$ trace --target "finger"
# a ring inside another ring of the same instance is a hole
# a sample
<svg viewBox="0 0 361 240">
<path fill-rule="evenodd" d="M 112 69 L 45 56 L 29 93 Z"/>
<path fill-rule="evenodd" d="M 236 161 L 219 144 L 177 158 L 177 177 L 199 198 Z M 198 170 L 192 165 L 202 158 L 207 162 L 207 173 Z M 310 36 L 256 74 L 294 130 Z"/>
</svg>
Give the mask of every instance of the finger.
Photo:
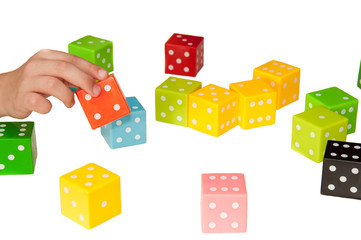
<svg viewBox="0 0 361 240">
<path fill-rule="evenodd" d="M 96 79 L 90 75 L 86 73 L 77 67 L 73 64 L 66 61 L 42 59 L 38 59 L 37 61 L 33 61 L 31 65 L 34 64 L 34 65 L 29 67 L 33 69 L 33 70 L 36 75 L 47 76 L 52 76 L 61 79 L 63 79 L 71 84 L 79 87 L 83 89 L 92 96 L 96 97 L 100 94 L 101 90 L 98 84 L 96 84 Z"/>
<path fill-rule="evenodd" d="M 26 109 L 30 111 L 34 111 L 41 114 L 45 114 L 49 113 L 52 107 L 52 105 L 50 101 L 45 98 L 45 97 L 38 93 L 30 92 L 32 93 L 27 93 L 27 95 L 25 97 L 25 101 L 24 105 Z"/>
<path fill-rule="evenodd" d="M 82 58 L 74 55 L 59 51 L 53 50 L 49 50 L 45 49 L 39 51 L 38 54 L 41 58 L 43 58 L 51 60 L 56 60 L 65 61 L 73 64 L 80 69 L 94 78 L 100 80 L 104 80 L 108 76 L 108 72 L 105 69 Z"/>
<path fill-rule="evenodd" d="M 32 81 L 30 86 L 28 86 L 28 91 L 33 92 L 39 93 L 45 97 L 49 96 L 53 96 L 57 98 L 64 103 L 65 106 L 69 108 L 73 106 L 75 102 L 74 100 L 74 96 L 73 92 L 69 89 L 63 81 L 57 78 L 49 76 L 41 76 Z"/>
</svg>

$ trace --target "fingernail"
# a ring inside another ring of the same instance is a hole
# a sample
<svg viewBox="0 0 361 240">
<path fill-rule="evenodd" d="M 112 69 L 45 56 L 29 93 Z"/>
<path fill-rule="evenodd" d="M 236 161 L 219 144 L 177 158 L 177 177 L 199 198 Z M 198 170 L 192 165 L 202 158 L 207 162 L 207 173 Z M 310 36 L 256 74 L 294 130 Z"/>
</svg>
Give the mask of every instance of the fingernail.
<svg viewBox="0 0 361 240">
<path fill-rule="evenodd" d="M 93 88 L 93 91 L 94 97 L 98 96 L 101 92 L 101 87 L 97 84 L 95 84 Z"/>
<path fill-rule="evenodd" d="M 100 69 L 98 72 L 98 76 L 100 77 L 100 80 L 104 79 L 108 76 L 108 72 L 105 70 L 104 69 Z"/>
</svg>

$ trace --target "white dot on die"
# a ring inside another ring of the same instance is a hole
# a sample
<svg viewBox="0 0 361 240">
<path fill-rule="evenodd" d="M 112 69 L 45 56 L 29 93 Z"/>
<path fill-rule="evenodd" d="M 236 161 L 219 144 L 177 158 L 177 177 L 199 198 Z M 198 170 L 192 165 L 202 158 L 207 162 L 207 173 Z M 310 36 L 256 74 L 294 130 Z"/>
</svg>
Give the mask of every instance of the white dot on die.
<svg viewBox="0 0 361 240">
<path fill-rule="evenodd" d="M 197 124 L 197 120 L 196 119 L 192 119 L 192 124 L 195 125 Z"/>
<path fill-rule="evenodd" d="M 92 97 L 88 94 L 85 95 L 85 100 L 89 101 L 89 99 L 90 101 Z"/>
<path fill-rule="evenodd" d="M 89 178 L 93 178 L 93 176 L 94 175 L 90 174 L 85 177 Z"/>
<path fill-rule="evenodd" d="M 328 138 L 330 134 L 331 133 L 327 132 L 325 134 L 325 138 Z"/>
<path fill-rule="evenodd" d="M 332 172 L 335 172 L 336 171 L 336 167 L 334 165 L 330 165 L 332 166 L 329 166 L 329 170 Z"/>
<path fill-rule="evenodd" d="M 8 160 L 14 160 L 15 158 L 15 156 L 11 154 L 12 155 L 8 155 Z"/>
<path fill-rule="evenodd" d="M 101 114 L 97 113 L 94 115 L 94 117 L 97 121 L 98 120 L 101 118 Z"/>
<path fill-rule="evenodd" d="M 105 91 L 109 92 L 111 90 L 111 86 L 109 85 L 105 85 L 104 88 Z"/>
<path fill-rule="evenodd" d="M 249 121 L 250 124 L 253 124 L 254 123 L 254 119 L 252 117 Z"/>
<path fill-rule="evenodd" d="M 309 153 L 310 155 L 314 155 L 314 151 L 311 149 L 310 148 Z"/>
<path fill-rule="evenodd" d="M 0 170 L 1 170 L 5 169 L 5 165 L 4 164 L 0 164 Z"/>
<path fill-rule="evenodd" d="M 210 113 L 212 113 L 212 109 L 211 108 L 207 108 L 207 112 Z"/>
<path fill-rule="evenodd" d="M 67 195 L 69 192 L 69 191 L 67 187 L 64 187 L 64 191 Z"/>
<path fill-rule="evenodd" d="M 174 53 L 174 51 L 173 50 L 169 50 L 168 53 L 169 55 L 173 55 Z"/>
<path fill-rule="evenodd" d="M 178 99 L 177 102 L 178 105 L 182 105 L 182 103 L 183 103 L 181 99 Z"/>
<path fill-rule="evenodd" d="M 215 180 L 217 178 L 214 176 L 209 176 L 210 181 L 211 180 Z"/>
<path fill-rule="evenodd" d="M 73 179 L 77 178 L 77 175 L 72 175 L 69 177 Z"/>
<path fill-rule="evenodd" d="M 344 127 L 340 127 L 339 131 L 340 133 L 344 131 Z"/>
<path fill-rule="evenodd" d="M 103 208 L 107 206 L 107 201 L 103 201 L 101 205 Z"/>
<path fill-rule="evenodd" d="M 211 209 L 215 209 L 216 208 L 216 204 L 213 202 L 209 204 L 209 208 Z"/>
<path fill-rule="evenodd" d="M 169 108 L 170 111 L 174 111 L 174 107 L 170 105 Z"/>
<path fill-rule="evenodd" d="M 26 148 L 22 145 L 19 145 L 18 148 L 19 151 L 22 151 Z"/>
<path fill-rule="evenodd" d="M 126 133 L 130 133 L 131 132 L 131 128 L 129 127 L 128 126 L 125 130 Z"/>
<path fill-rule="evenodd" d="M 72 201 L 72 206 L 75 207 L 76 207 L 76 202 L 74 201 Z"/>
<path fill-rule="evenodd" d="M 90 171 L 94 170 L 94 167 L 89 167 L 88 170 Z"/>
<path fill-rule="evenodd" d="M 345 181 L 346 183 L 347 179 L 345 176 L 341 176 L 339 179 L 340 181 L 344 183 Z"/>
<path fill-rule="evenodd" d="M 79 217 L 81 221 L 84 221 L 84 217 L 85 216 L 81 215 Z"/>
<path fill-rule="evenodd" d="M 312 138 L 315 138 L 315 134 L 316 133 L 312 132 L 310 134 Z"/>
<path fill-rule="evenodd" d="M 103 174 L 102 177 L 104 178 L 108 178 L 110 176 L 107 174 Z"/>
<path fill-rule="evenodd" d="M 351 187 L 350 190 L 352 193 L 355 193 L 359 190 L 355 187 Z"/>
<path fill-rule="evenodd" d="M 251 102 L 250 105 L 250 107 L 254 107 L 255 106 L 255 102 Z"/>
<path fill-rule="evenodd" d="M 173 65 L 169 65 L 168 68 L 169 70 L 173 70 L 174 69 Z"/>
<path fill-rule="evenodd" d="M 328 187 L 329 190 L 333 191 L 335 188 L 336 187 L 332 184 L 329 184 Z"/>
<path fill-rule="evenodd" d="M 216 191 L 218 189 L 214 187 L 212 187 L 211 186 L 210 191 Z"/>
<path fill-rule="evenodd" d="M 190 55 L 190 53 L 189 52 L 185 52 L 184 55 L 185 57 L 189 57 Z"/>
<path fill-rule="evenodd" d="M 238 228 L 239 224 L 236 222 L 232 222 L 231 226 L 233 227 L 231 228 Z"/>
<path fill-rule="evenodd" d="M 297 142 L 295 142 L 295 145 L 298 149 L 300 146 L 301 145 Z"/>
<path fill-rule="evenodd" d="M 119 111 L 120 109 L 120 105 L 119 104 L 115 104 L 113 107 L 113 108 L 115 111 Z"/>
<path fill-rule="evenodd" d="M 189 72 L 189 68 L 188 67 L 184 67 L 184 72 Z"/>
<path fill-rule="evenodd" d="M 359 169 L 355 168 L 352 168 L 351 172 L 354 174 L 358 174 L 359 173 Z"/>
<path fill-rule="evenodd" d="M 209 123 L 207 126 L 208 131 L 209 130 L 213 129 L 212 128 L 212 127 Z"/>
<path fill-rule="evenodd" d="M 239 207 L 239 203 L 235 202 L 233 203 L 232 204 L 232 208 L 234 209 L 238 209 Z"/>
<path fill-rule="evenodd" d="M 177 58 L 176 61 L 176 63 L 181 64 L 182 62 L 183 61 L 179 58 Z"/>
<path fill-rule="evenodd" d="M 85 186 L 91 186 L 93 184 L 91 182 L 87 182 L 86 184 L 85 182 Z"/>
<path fill-rule="evenodd" d="M 220 218 L 224 219 L 228 217 L 228 214 L 225 212 L 221 212 L 220 214 Z"/>
<path fill-rule="evenodd" d="M 226 187 L 222 187 L 221 190 L 224 191 L 228 191 L 228 188 Z"/>
<path fill-rule="evenodd" d="M 215 229 L 216 225 L 214 222 L 210 222 L 208 226 L 209 226 L 209 228 L 213 229 L 214 227 Z"/>
<path fill-rule="evenodd" d="M 297 130 L 301 130 L 301 126 L 297 124 L 296 127 Z"/>
<path fill-rule="evenodd" d="M 182 116 L 178 116 L 176 117 L 178 121 L 182 121 L 183 117 L 182 119 Z"/>
<path fill-rule="evenodd" d="M 122 122 L 121 120 L 117 120 L 116 123 L 117 126 L 119 126 L 123 123 Z"/>
</svg>

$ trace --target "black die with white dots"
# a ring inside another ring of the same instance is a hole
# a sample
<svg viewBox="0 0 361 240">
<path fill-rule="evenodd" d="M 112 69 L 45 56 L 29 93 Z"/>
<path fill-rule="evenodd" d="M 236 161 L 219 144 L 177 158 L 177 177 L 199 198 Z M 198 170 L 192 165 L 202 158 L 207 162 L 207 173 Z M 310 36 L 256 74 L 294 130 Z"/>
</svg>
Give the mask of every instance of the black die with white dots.
<svg viewBox="0 0 361 240">
<path fill-rule="evenodd" d="M 361 199 L 361 143 L 356 143 L 336 141 L 328 141 L 323 162 L 323 167 L 321 189 L 321 194 L 356 199 Z"/>
</svg>

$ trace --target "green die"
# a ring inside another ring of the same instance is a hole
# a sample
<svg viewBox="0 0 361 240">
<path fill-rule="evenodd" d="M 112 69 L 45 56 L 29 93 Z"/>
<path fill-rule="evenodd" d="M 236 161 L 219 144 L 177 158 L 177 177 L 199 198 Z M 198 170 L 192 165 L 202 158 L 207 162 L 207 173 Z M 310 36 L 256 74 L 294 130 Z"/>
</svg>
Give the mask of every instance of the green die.
<svg viewBox="0 0 361 240">
<path fill-rule="evenodd" d="M 188 96 L 193 92 L 201 88 L 201 82 L 173 77 L 170 77 L 155 89 L 156 120 L 161 122 L 170 123 L 182 126 L 188 126 Z"/>
<path fill-rule="evenodd" d="M 359 73 L 358 76 L 357 85 L 361 90 L 361 61 L 360 63 Z"/>
<path fill-rule="evenodd" d="M 307 110 L 320 105 L 325 107 L 332 111 L 333 111 L 347 118 L 348 118 L 349 122 L 347 128 L 347 134 L 354 133 L 356 129 L 356 124 L 358 105 L 358 100 L 352 96 L 347 93 L 336 87 L 332 87 L 322 90 L 313 92 L 306 94 L 306 99 L 305 110 Z"/>
<path fill-rule="evenodd" d="M 326 145 L 328 140 L 346 141 L 348 119 L 322 106 L 317 106 L 307 111 L 293 116 L 292 133 L 292 143 L 291 148 L 295 151 L 318 163 L 322 162 Z"/>
<path fill-rule="evenodd" d="M 87 60 L 103 68 L 109 72 L 113 72 L 113 42 L 103 39 L 102 39 L 88 35 L 73 42 L 68 45 L 68 53 L 78 56 Z"/>
<path fill-rule="evenodd" d="M 34 122 L 0 122 L 0 175 L 21 174 L 30 174 L 34 173 L 34 169 L 36 161 L 37 153 L 36 139 L 35 135 Z"/>
</svg>

